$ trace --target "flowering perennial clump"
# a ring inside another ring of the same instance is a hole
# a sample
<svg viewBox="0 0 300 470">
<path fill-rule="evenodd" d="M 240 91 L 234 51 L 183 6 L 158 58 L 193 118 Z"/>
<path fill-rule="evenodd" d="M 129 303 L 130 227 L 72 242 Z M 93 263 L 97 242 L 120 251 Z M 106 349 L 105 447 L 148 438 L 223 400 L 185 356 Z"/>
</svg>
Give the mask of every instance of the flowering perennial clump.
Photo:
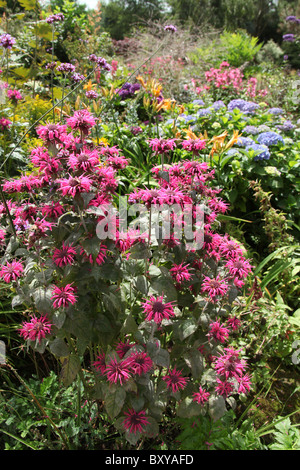
<svg viewBox="0 0 300 470">
<path fill-rule="evenodd" d="M 122 174 L 131 162 L 117 145 L 96 146 L 92 136 L 97 120 L 89 109 L 78 109 L 59 124 L 48 123 L 37 127 L 36 132 L 42 142 L 30 151 L 30 162 L 34 171 L 4 181 L 3 187 L 15 232 L 23 247 L 21 251 L 8 252 L 0 271 L 0 277 L 17 288 L 19 302 L 25 302 L 29 316 L 20 329 L 20 334 L 28 345 L 41 351 L 48 346 L 55 355 L 65 357 L 62 377 L 68 384 L 75 363 L 77 375 L 81 366 L 80 359 L 88 350 L 90 361 L 87 366 L 94 374 L 93 395 L 103 402 L 106 412 L 132 444 L 143 435 L 155 435 L 165 407 L 172 400 L 177 402 L 179 414 L 188 408 L 192 416 L 207 412 L 213 414 L 216 400 L 226 409 L 226 398 L 250 392 L 251 376 L 245 373 L 246 365 L 242 351 L 230 347 L 230 336 L 241 328 L 242 320 L 230 313 L 234 300 L 252 272 L 252 266 L 241 246 L 228 235 L 218 233 L 218 216 L 227 212 L 228 206 L 212 183 L 215 176 L 214 169 L 200 157 L 207 147 L 207 139 L 188 131 L 185 137 L 147 139 L 147 144 L 155 162 L 151 172 L 152 184 L 134 188 L 127 196 L 128 213 L 138 205 L 148 223 L 144 230 L 143 223 L 123 228 L 123 217 L 116 204 Z M 160 167 L 156 157 L 169 156 L 176 151 L 183 156 L 178 162 Z M 9 238 L 11 229 L 5 218 L 6 210 L 3 204 L 0 208 L 2 238 Z M 155 208 L 159 218 L 154 222 L 150 216 Z M 93 56 L 89 59 L 99 64 L 101 59 Z M 32 276 L 37 273 L 36 282 L 31 282 Z M 168 229 L 163 223 L 168 220 Z"/>
</svg>

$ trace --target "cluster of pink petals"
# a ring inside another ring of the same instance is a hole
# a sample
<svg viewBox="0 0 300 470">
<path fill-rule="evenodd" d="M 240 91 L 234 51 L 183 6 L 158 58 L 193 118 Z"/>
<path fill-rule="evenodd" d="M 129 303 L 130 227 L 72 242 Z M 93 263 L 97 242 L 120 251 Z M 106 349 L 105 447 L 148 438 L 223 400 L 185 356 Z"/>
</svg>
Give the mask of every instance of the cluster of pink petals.
<svg viewBox="0 0 300 470">
<path fill-rule="evenodd" d="M 227 294 L 229 287 L 228 283 L 223 279 L 221 277 L 219 273 L 215 278 L 211 278 L 207 276 L 204 277 L 203 282 L 201 287 L 201 291 L 208 294 L 212 302 L 216 301 L 218 297 L 223 297 Z"/>
<path fill-rule="evenodd" d="M 166 154 L 172 151 L 176 148 L 176 139 L 172 139 L 154 138 L 155 139 L 150 139 L 148 143 L 153 152 L 157 154 Z"/>
<path fill-rule="evenodd" d="M 7 283 L 11 283 L 9 282 L 15 281 L 23 275 L 24 269 L 23 264 L 16 260 L 14 260 L 10 263 L 8 262 L 0 268 L 0 278 L 1 278 Z"/>
<path fill-rule="evenodd" d="M 146 300 L 142 304 L 144 310 L 143 310 L 146 316 L 145 319 L 147 321 L 153 321 L 159 325 L 165 318 L 167 320 L 174 316 L 175 314 L 173 306 L 175 304 L 172 302 L 165 302 L 163 295 L 157 297 L 153 296 Z"/>
<path fill-rule="evenodd" d="M 180 265 L 174 264 L 173 266 L 170 270 L 171 275 L 174 280 L 179 286 L 187 281 L 190 281 L 192 277 L 192 273 L 189 270 L 189 266 L 190 265 L 181 263 Z"/>
<path fill-rule="evenodd" d="M 41 125 L 37 127 L 36 131 L 39 137 L 47 144 L 52 143 L 52 144 L 56 143 L 60 143 L 64 141 L 66 134 L 67 130 L 67 126 L 66 125 L 54 124 L 50 123 L 45 125 Z"/>
<path fill-rule="evenodd" d="M 169 370 L 167 374 L 162 378 L 166 383 L 168 388 L 174 393 L 175 393 L 181 389 L 185 388 L 189 379 L 190 378 L 182 376 L 182 371 L 177 370 L 175 366 L 173 369 Z"/>
<path fill-rule="evenodd" d="M 247 365 L 245 360 L 239 357 L 240 353 L 240 350 L 235 350 L 231 348 L 224 348 L 224 353 L 214 358 L 213 366 L 217 374 L 217 385 L 215 389 L 218 394 L 227 398 L 231 393 L 245 394 L 249 392 L 251 388 L 251 383 L 249 375 L 245 373 Z"/>
<path fill-rule="evenodd" d="M 54 262 L 57 266 L 61 268 L 73 264 L 75 260 L 74 257 L 75 257 L 77 253 L 75 248 L 71 245 L 65 244 L 63 241 L 62 246 L 62 248 L 56 248 L 54 251 L 52 258 Z"/>
<path fill-rule="evenodd" d="M 195 155 L 199 154 L 200 151 L 204 149 L 206 145 L 206 141 L 202 139 L 198 138 L 194 139 L 190 139 L 182 141 L 181 144 L 183 149 L 193 153 L 193 155 Z"/>
<path fill-rule="evenodd" d="M 95 119 L 90 113 L 87 109 L 80 109 L 82 110 L 75 111 L 74 115 L 70 117 L 66 120 L 67 124 L 68 125 L 74 130 L 78 130 L 84 134 L 84 135 L 88 135 L 90 129 L 96 125 L 96 121 Z"/>
<path fill-rule="evenodd" d="M 211 323 L 210 326 L 209 332 L 207 335 L 209 339 L 212 339 L 217 342 L 223 343 L 228 339 L 230 332 L 230 330 L 223 324 L 221 324 L 220 320 L 216 320 L 216 321 Z"/>
<path fill-rule="evenodd" d="M 68 284 L 64 287 L 60 288 L 56 286 L 53 291 L 53 294 L 51 298 L 53 301 L 53 308 L 56 309 L 63 308 L 67 308 L 70 304 L 72 305 L 76 303 L 77 302 L 77 298 L 75 294 L 76 290 L 77 289 L 73 288 L 71 284 Z"/>
<path fill-rule="evenodd" d="M 199 391 L 193 393 L 193 401 L 195 401 L 203 406 L 208 400 L 210 395 L 211 394 L 204 389 L 203 389 L 200 384 L 199 389 Z"/>
<path fill-rule="evenodd" d="M 0 118 L 0 122 L 1 130 L 4 131 L 4 130 L 9 128 L 10 127 L 12 123 L 9 119 L 5 118 L 1 117 L 3 118 Z"/>
<path fill-rule="evenodd" d="M 98 164 L 99 166 L 99 155 L 97 151 L 95 149 L 91 151 L 87 149 L 80 150 L 80 153 L 75 154 L 75 153 L 70 154 L 70 156 L 67 163 L 69 167 L 73 170 L 81 170 L 85 172 L 93 171 Z"/>
<path fill-rule="evenodd" d="M 37 318 L 36 316 L 32 316 L 29 322 L 23 322 L 22 327 L 19 331 L 20 334 L 25 340 L 36 341 L 39 343 L 48 335 L 51 334 L 52 324 L 48 320 L 47 315 Z"/>
<path fill-rule="evenodd" d="M 145 411 L 136 411 L 132 408 L 127 411 L 129 412 L 124 412 L 125 418 L 122 423 L 124 427 L 127 431 L 131 433 L 136 434 L 137 432 L 142 433 L 146 430 L 145 429 L 149 423 L 149 421 L 146 415 Z"/>
</svg>

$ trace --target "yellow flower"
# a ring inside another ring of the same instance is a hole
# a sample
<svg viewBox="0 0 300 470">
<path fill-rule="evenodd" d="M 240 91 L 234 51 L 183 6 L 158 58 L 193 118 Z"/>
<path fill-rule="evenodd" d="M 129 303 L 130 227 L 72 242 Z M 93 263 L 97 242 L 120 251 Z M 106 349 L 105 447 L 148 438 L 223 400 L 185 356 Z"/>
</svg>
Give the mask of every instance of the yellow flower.
<svg viewBox="0 0 300 470">
<path fill-rule="evenodd" d="M 235 143 L 237 143 L 238 140 L 241 135 L 240 133 L 239 135 L 239 131 L 233 131 L 233 135 L 227 144 L 226 143 L 225 150 L 227 150 L 232 147 Z"/>
<path fill-rule="evenodd" d="M 91 80 L 89 80 L 84 86 L 83 84 L 83 88 L 88 91 L 90 91 L 97 86 L 96 84 L 92 84 Z"/>
</svg>

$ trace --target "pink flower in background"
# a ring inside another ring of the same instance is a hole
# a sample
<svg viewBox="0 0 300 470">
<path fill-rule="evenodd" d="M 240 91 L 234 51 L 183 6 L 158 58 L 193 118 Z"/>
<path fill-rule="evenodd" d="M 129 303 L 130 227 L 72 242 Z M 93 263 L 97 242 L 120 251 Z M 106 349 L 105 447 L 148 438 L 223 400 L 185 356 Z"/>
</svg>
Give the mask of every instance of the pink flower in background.
<svg viewBox="0 0 300 470">
<path fill-rule="evenodd" d="M 125 355 L 135 344 L 136 343 L 130 343 L 130 341 L 128 340 L 125 342 L 119 342 L 116 347 L 116 351 L 121 360 Z"/>
<path fill-rule="evenodd" d="M 7 283 L 9 283 L 16 280 L 22 276 L 24 269 L 24 268 L 21 262 L 14 260 L 10 263 L 8 262 L 0 268 L 0 277 Z"/>
<path fill-rule="evenodd" d="M 44 142 L 48 144 L 51 143 L 62 143 L 66 135 L 67 126 L 65 125 L 53 124 L 51 123 L 46 125 L 41 125 L 36 128 L 36 131 L 38 135 Z"/>
<path fill-rule="evenodd" d="M 213 302 L 216 300 L 216 297 L 221 297 L 225 296 L 228 290 L 229 285 L 225 282 L 226 281 L 221 279 L 219 273 L 216 278 L 210 278 L 206 276 L 204 278 L 201 288 L 201 292 L 206 293 L 206 291 Z"/>
<path fill-rule="evenodd" d="M 207 336 L 211 339 L 223 343 L 228 339 L 229 335 L 229 330 L 223 325 L 221 325 L 220 321 L 215 321 L 210 324 L 210 328 L 209 332 Z"/>
<path fill-rule="evenodd" d="M 149 421 L 145 415 L 145 411 L 142 411 L 138 412 L 133 409 L 131 409 L 123 414 L 128 417 L 123 420 L 123 425 L 125 429 L 131 433 L 136 434 L 137 432 L 142 433 L 145 431 L 145 427 L 149 424 Z"/>
<path fill-rule="evenodd" d="M 235 350 L 232 348 L 224 348 L 224 354 L 216 357 L 214 357 L 214 367 L 218 375 L 224 376 L 227 381 L 230 378 L 234 378 L 239 379 L 244 373 L 246 366 L 246 361 L 239 358 L 240 350 Z"/>
<path fill-rule="evenodd" d="M 39 344 L 47 335 L 51 333 L 52 324 L 48 320 L 46 315 L 39 318 L 35 316 L 31 316 L 30 322 L 23 322 L 22 327 L 19 331 L 21 336 L 26 340 L 37 341 Z"/>
<path fill-rule="evenodd" d="M 109 382 L 112 383 L 123 385 L 123 383 L 127 381 L 132 377 L 131 360 L 127 359 L 124 359 L 120 361 L 115 357 L 110 360 L 110 361 L 106 367 L 105 372 L 104 370 L 104 375 L 106 375 Z"/>
<path fill-rule="evenodd" d="M 229 318 L 227 319 L 227 323 L 231 328 L 234 331 L 238 330 L 241 324 L 241 322 L 238 318 L 234 316 L 234 317 Z"/>
<path fill-rule="evenodd" d="M 173 307 L 173 302 L 164 302 L 163 295 L 156 297 L 152 296 L 143 303 L 141 304 L 144 308 L 144 313 L 146 314 L 145 321 L 153 321 L 158 324 L 162 322 L 163 319 L 168 319 L 175 315 Z"/>
<path fill-rule="evenodd" d="M 193 393 L 193 401 L 195 401 L 199 404 L 204 405 L 206 401 L 207 402 L 210 395 L 210 393 L 206 392 L 207 391 L 200 386 L 199 387 L 199 391 Z"/>
<path fill-rule="evenodd" d="M 182 141 L 182 143 L 181 144 L 183 149 L 191 152 L 195 155 L 197 155 L 200 151 L 204 149 L 206 145 L 206 141 L 198 138 L 196 139 L 190 139 Z"/>
<path fill-rule="evenodd" d="M 1 129 L 2 131 L 9 128 L 11 126 L 12 122 L 9 120 L 5 118 L 0 118 L 0 123 Z"/>
<path fill-rule="evenodd" d="M 192 275 L 189 270 L 189 264 L 185 264 L 185 265 L 182 263 L 178 265 L 174 264 L 170 271 L 172 277 L 179 285 L 191 279 Z"/>
<path fill-rule="evenodd" d="M 18 90 L 14 89 L 14 90 L 9 89 L 8 91 L 7 89 L 7 95 L 9 100 L 16 104 L 18 101 L 23 99 L 22 95 L 21 94 Z"/>
<path fill-rule="evenodd" d="M 90 178 L 81 175 L 77 177 L 71 177 L 64 179 L 62 179 L 58 182 L 60 182 L 60 187 L 59 189 L 65 197 L 67 195 L 74 197 L 79 193 L 85 192 L 89 192 L 90 189 L 93 182 Z"/>
<path fill-rule="evenodd" d="M 233 391 L 233 384 L 230 382 L 224 381 L 224 382 L 217 378 L 217 382 L 218 384 L 215 389 L 218 395 L 222 396 L 225 398 L 227 398 Z"/>
<path fill-rule="evenodd" d="M 168 153 L 176 148 L 176 139 L 172 139 L 154 138 L 155 139 L 150 139 L 148 143 L 154 153 L 158 154 L 163 154 Z"/>
<path fill-rule="evenodd" d="M 64 209 L 62 205 L 58 202 L 52 202 L 49 204 L 45 204 L 42 208 L 42 213 L 44 217 L 47 217 L 51 219 L 56 219 L 61 215 L 64 213 Z"/>
<path fill-rule="evenodd" d="M 238 382 L 239 382 L 238 393 L 243 393 L 245 394 L 250 391 L 251 387 L 251 383 L 250 378 L 246 373 L 244 376 L 240 378 Z"/>
<path fill-rule="evenodd" d="M 53 304 L 53 308 L 57 309 L 62 308 L 60 307 L 67 308 L 70 304 L 74 305 L 77 301 L 77 297 L 74 294 L 76 291 L 75 287 L 74 289 L 71 284 L 68 284 L 64 287 L 60 288 L 56 286 L 53 291 L 53 295 L 52 295 L 51 299 L 54 300 Z"/>
<path fill-rule="evenodd" d="M 88 135 L 89 132 L 91 128 L 95 126 L 96 122 L 95 119 L 90 113 L 87 109 L 81 109 L 83 110 L 75 111 L 74 115 L 66 120 L 67 124 L 74 130 L 80 130 L 84 135 Z"/>
<path fill-rule="evenodd" d="M 102 353 L 96 357 L 97 360 L 92 363 L 92 364 L 96 369 L 96 370 L 101 372 L 102 376 L 104 374 L 106 369 L 106 364 L 105 355 L 106 354 Z"/>
<path fill-rule="evenodd" d="M 57 248 L 54 251 L 53 256 L 52 258 L 55 264 L 59 267 L 63 267 L 67 265 L 70 265 L 74 263 L 74 257 L 77 253 L 75 249 L 72 245 L 68 245 L 63 242 L 62 247 L 61 249 Z"/>
<path fill-rule="evenodd" d="M 183 377 L 182 373 L 181 371 L 177 371 L 175 366 L 175 368 L 171 370 L 170 369 L 168 374 L 161 378 L 166 382 L 167 386 L 167 387 L 171 389 L 173 393 L 175 393 L 180 389 L 184 389 L 187 384 L 188 378 L 189 377 Z"/>
<path fill-rule="evenodd" d="M 74 154 L 76 153 L 71 154 L 68 160 L 68 165 L 74 170 L 91 171 L 100 163 L 99 160 L 99 156 L 97 151 L 95 150 L 91 151 L 87 150 L 81 150 L 79 154 Z"/>
<path fill-rule="evenodd" d="M 143 352 L 134 352 L 136 353 L 132 353 L 129 357 L 131 360 L 131 367 L 134 372 L 134 374 L 140 375 L 149 371 L 150 371 L 153 366 L 153 362 L 152 360 L 147 353 Z"/>
</svg>

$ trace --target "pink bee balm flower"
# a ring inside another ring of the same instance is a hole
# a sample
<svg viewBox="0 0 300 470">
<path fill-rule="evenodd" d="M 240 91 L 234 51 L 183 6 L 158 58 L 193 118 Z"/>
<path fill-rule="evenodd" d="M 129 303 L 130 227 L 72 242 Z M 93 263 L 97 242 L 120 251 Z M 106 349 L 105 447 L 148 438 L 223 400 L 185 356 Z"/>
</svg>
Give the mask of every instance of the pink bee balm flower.
<svg viewBox="0 0 300 470">
<path fill-rule="evenodd" d="M 231 328 L 233 331 L 238 330 L 241 324 L 241 322 L 238 318 L 234 316 L 234 317 L 229 318 L 227 319 L 227 323 Z"/>
<path fill-rule="evenodd" d="M 193 395 L 193 401 L 195 401 L 199 404 L 204 405 L 204 403 L 208 401 L 208 397 L 210 396 L 210 393 L 206 392 L 207 391 L 200 386 L 199 387 L 199 392 L 194 392 Z"/>
<path fill-rule="evenodd" d="M 8 262 L 3 266 L 1 268 L 0 273 L 0 277 L 7 283 L 9 283 L 18 279 L 23 273 L 24 269 L 22 263 L 18 261 L 14 260 L 10 263 Z"/>
<path fill-rule="evenodd" d="M 74 130 L 80 130 L 84 135 L 88 135 L 89 132 L 91 128 L 95 126 L 96 122 L 94 118 L 87 109 L 81 109 L 83 110 L 76 111 L 73 116 L 67 119 L 67 124 Z"/>
<path fill-rule="evenodd" d="M 220 275 L 216 275 L 218 276 L 215 278 L 204 277 L 203 282 L 201 289 L 203 293 L 207 292 L 213 302 L 214 302 L 216 297 L 226 295 L 226 294 L 228 290 L 228 286 L 226 282 L 224 280 L 220 279 Z"/>
<path fill-rule="evenodd" d="M 141 433 L 145 431 L 145 427 L 149 424 L 149 422 L 145 415 L 145 411 L 136 412 L 134 409 L 130 409 L 127 413 L 123 413 L 128 417 L 124 419 L 123 424 L 124 428 L 130 432 L 136 434 L 137 432 Z"/>
<path fill-rule="evenodd" d="M 67 126 L 65 125 L 53 124 L 48 124 L 44 126 L 41 125 L 37 127 L 36 131 L 38 135 L 44 142 L 48 144 L 53 143 L 59 143 L 63 141 L 66 135 Z"/>
<path fill-rule="evenodd" d="M 218 375 L 224 376 L 227 381 L 229 378 L 233 378 L 239 379 L 243 374 L 245 370 L 246 365 L 246 361 L 239 358 L 240 350 L 235 350 L 232 348 L 225 348 L 224 351 L 226 353 L 218 357 L 214 357 L 214 366 L 216 371 Z"/>
<path fill-rule="evenodd" d="M 39 318 L 32 316 L 30 322 L 23 322 L 22 327 L 19 331 L 21 336 L 26 340 L 37 341 L 40 343 L 47 335 L 51 333 L 51 329 L 52 325 L 48 320 L 46 316 L 42 316 Z"/>
<path fill-rule="evenodd" d="M 68 165 L 74 170 L 91 171 L 95 166 L 99 165 L 99 158 L 98 154 L 96 150 L 90 151 L 86 151 L 88 150 L 82 151 L 78 154 L 71 154 L 71 155 L 68 160 Z"/>
<path fill-rule="evenodd" d="M 77 254 L 75 248 L 70 245 L 65 245 L 63 241 L 62 249 L 55 249 L 52 259 L 58 267 L 63 267 L 69 264 L 73 264 L 74 262 L 74 256 Z"/>
<path fill-rule="evenodd" d="M 185 265 L 182 263 L 178 265 L 174 264 L 174 265 L 170 270 L 171 275 L 174 280 L 179 284 L 181 284 L 186 281 L 189 281 L 193 275 L 189 272 L 188 268 L 188 264 Z"/>
<path fill-rule="evenodd" d="M 124 359 L 120 361 L 115 357 L 111 359 L 104 372 L 104 375 L 106 375 L 108 380 L 111 384 L 113 383 L 123 385 L 124 382 L 128 381 L 131 377 L 131 360 L 127 359 Z"/>
<path fill-rule="evenodd" d="M 169 370 L 169 373 L 162 378 L 166 383 L 168 388 L 172 389 L 173 394 L 174 393 L 176 392 L 180 389 L 184 389 L 187 384 L 188 378 L 183 376 L 181 371 L 177 371 L 175 366 L 174 370 Z"/>
<path fill-rule="evenodd" d="M 224 343 L 227 339 L 229 336 L 229 330 L 223 325 L 220 324 L 220 321 L 215 321 L 210 324 L 210 330 L 207 336 L 211 339 L 211 338 L 222 343 Z"/>
<path fill-rule="evenodd" d="M 121 360 L 125 355 L 135 344 L 136 343 L 130 343 L 130 341 L 128 340 L 125 342 L 119 342 L 116 347 L 116 351 Z"/>
<path fill-rule="evenodd" d="M 163 302 L 163 296 L 164 295 L 156 297 L 152 296 L 141 305 L 144 307 L 144 312 L 146 315 L 145 321 L 150 321 L 154 320 L 154 322 L 158 324 L 162 322 L 163 319 L 168 319 L 175 315 L 173 308 L 173 302 Z"/>
<path fill-rule="evenodd" d="M 6 129 L 7 127 L 7 129 L 11 126 L 12 122 L 9 120 L 5 118 L 0 118 L 0 123 L 1 129 L 2 131 Z"/>
<path fill-rule="evenodd" d="M 218 384 L 215 389 L 218 395 L 220 395 L 226 398 L 233 392 L 233 384 L 227 381 L 223 382 L 218 378 L 217 377 L 217 382 Z"/>
<path fill-rule="evenodd" d="M 146 373 L 153 367 L 153 363 L 151 359 L 146 352 L 136 352 L 132 354 L 128 357 L 132 360 L 131 365 L 131 367 L 135 374 L 140 375 L 144 373 Z"/>
<path fill-rule="evenodd" d="M 60 180 L 60 186 L 59 190 L 62 191 L 62 192 L 64 196 L 69 195 L 73 197 L 74 197 L 79 193 L 85 192 L 89 192 L 90 188 L 92 184 L 92 180 L 89 178 L 84 176 L 80 176 L 78 177 L 71 177 L 67 179 L 64 179 Z"/>
<path fill-rule="evenodd" d="M 102 375 L 105 373 L 106 367 L 105 355 L 106 354 L 102 353 L 98 356 L 97 355 L 97 360 L 92 363 L 94 364 L 92 364 L 96 369 L 98 372 L 99 370 Z"/>
<path fill-rule="evenodd" d="M 98 265 L 100 265 L 104 263 L 107 256 L 107 246 L 101 243 L 100 243 L 98 256 L 97 254 L 95 261 Z M 92 264 L 94 263 L 94 259 L 92 255 L 87 255 L 83 247 L 80 250 L 80 254 L 83 255 L 84 259 L 85 260 Z"/>
<path fill-rule="evenodd" d="M 176 148 L 176 139 L 171 139 L 155 138 L 149 140 L 149 145 L 153 151 L 157 154 L 164 154 L 168 153 Z"/>
<path fill-rule="evenodd" d="M 73 305 L 77 300 L 76 296 L 74 294 L 76 290 L 77 289 L 73 288 L 71 284 L 67 284 L 66 286 L 61 288 L 57 287 L 55 287 L 51 299 L 54 300 L 53 304 L 53 308 L 57 309 L 62 307 L 66 308 L 71 304 Z"/>
<path fill-rule="evenodd" d="M 232 276 L 237 276 L 238 278 L 239 279 L 246 278 L 252 270 L 252 266 L 250 265 L 249 261 L 243 258 L 236 258 L 238 259 L 233 259 L 229 260 L 225 266 L 229 271 Z"/>
<path fill-rule="evenodd" d="M 196 138 L 198 139 L 190 139 L 183 141 L 182 142 L 182 148 L 193 153 L 195 155 L 197 155 L 200 151 L 200 150 L 204 149 L 206 145 L 206 142 L 207 141 Z"/>
<path fill-rule="evenodd" d="M 246 373 L 244 376 L 240 378 L 238 382 L 239 382 L 238 393 L 243 393 L 245 394 L 250 391 L 251 387 L 251 383 L 250 378 Z"/>
<path fill-rule="evenodd" d="M 8 98 L 9 99 L 14 103 L 16 104 L 18 101 L 23 99 L 23 98 L 20 92 L 17 90 L 16 89 L 12 90 L 8 89 L 10 90 L 7 90 L 7 94 Z"/>
</svg>

